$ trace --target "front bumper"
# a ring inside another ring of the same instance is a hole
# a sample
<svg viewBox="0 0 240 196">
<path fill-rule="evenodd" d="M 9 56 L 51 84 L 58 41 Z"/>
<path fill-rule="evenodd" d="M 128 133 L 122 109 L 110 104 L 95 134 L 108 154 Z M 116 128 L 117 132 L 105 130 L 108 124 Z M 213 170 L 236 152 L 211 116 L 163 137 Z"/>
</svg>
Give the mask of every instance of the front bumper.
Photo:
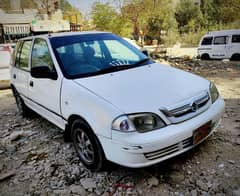
<svg viewBox="0 0 240 196">
<path fill-rule="evenodd" d="M 173 124 L 161 129 L 145 133 L 139 133 L 135 132 L 131 133 L 124 133 L 113 130 L 112 139 L 107 138 L 99 136 L 99 139 L 103 147 L 104 152 L 107 159 L 118 164 L 129 167 L 136 168 L 149 166 L 170 158 L 189 150 L 195 146 L 192 142 L 193 135 L 193 131 L 210 121 L 214 124 L 214 126 L 211 131 L 200 143 L 210 136 L 213 132 L 217 126 L 221 116 L 224 111 L 225 102 L 219 97 L 215 102 L 215 103 L 211 105 L 209 109 L 197 116 L 193 118 L 178 124 Z"/>
</svg>

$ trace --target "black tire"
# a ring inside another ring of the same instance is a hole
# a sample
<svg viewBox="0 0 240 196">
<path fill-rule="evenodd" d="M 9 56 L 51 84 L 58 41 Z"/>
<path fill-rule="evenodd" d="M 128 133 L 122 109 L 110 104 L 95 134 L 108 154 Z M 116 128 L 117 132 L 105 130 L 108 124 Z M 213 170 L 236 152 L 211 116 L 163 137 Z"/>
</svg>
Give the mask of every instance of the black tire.
<svg viewBox="0 0 240 196">
<path fill-rule="evenodd" d="M 103 163 L 105 162 L 105 158 L 101 145 L 89 125 L 84 121 L 80 119 L 75 119 L 71 125 L 71 135 L 73 143 L 74 149 L 75 147 L 76 152 L 79 157 L 81 161 L 85 166 L 87 168 L 93 171 L 98 171 L 102 169 L 103 167 Z"/>
<path fill-rule="evenodd" d="M 18 112 L 21 116 L 26 117 L 27 117 L 31 116 L 32 112 L 32 110 L 27 107 L 24 102 L 20 95 L 16 90 L 15 88 L 12 88 L 13 94 L 15 98 L 18 110 Z"/>
<path fill-rule="evenodd" d="M 240 54 L 236 53 L 238 54 L 233 54 L 231 58 L 229 59 L 232 61 L 240 61 Z"/>
<path fill-rule="evenodd" d="M 204 53 L 206 54 L 201 55 L 201 60 L 210 60 L 210 58 L 209 54 Z"/>
</svg>

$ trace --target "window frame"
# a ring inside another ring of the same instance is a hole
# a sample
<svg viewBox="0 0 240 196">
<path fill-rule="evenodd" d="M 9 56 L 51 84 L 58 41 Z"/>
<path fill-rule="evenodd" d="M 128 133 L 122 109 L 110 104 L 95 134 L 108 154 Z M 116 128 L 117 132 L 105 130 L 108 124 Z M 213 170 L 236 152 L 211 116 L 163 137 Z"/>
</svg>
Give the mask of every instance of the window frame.
<svg viewBox="0 0 240 196">
<path fill-rule="evenodd" d="M 15 52 L 14 53 L 14 64 L 13 62 L 14 67 L 23 71 L 30 72 L 30 68 L 31 69 L 29 62 L 30 64 L 30 58 L 32 50 L 33 39 L 23 39 L 25 40 L 21 40 L 17 43 L 19 44 L 17 47 Z M 20 60 L 22 53 L 22 49 L 25 41 L 26 43 L 27 41 L 31 41 L 29 54 L 28 57 L 28 67 L 26 69 L 21 67 L 20 66 L 21 61 Z M 19 57 L 18 55 L 19 53 Z"/>
<path fill-rule="evenodd" d="M 21 52 L 22 44 L 23 43 L 21 39 L 17 44 L 17 46 L 14 52 L 14 57 L 13 55 L 14 61 L 13 63 L 14 67 L 19 68 L 19 60 Z M 19 57 L 18 55 L 19 53 Z"/>
<path fill-rule="evenodd" d="M 240 34 L 233 34 L 231 39 L 231 43 L 236 44 L 240 44 Z M 237 42 L 233 42 L 233 38 L 234 36 L 238 36 L 239 37 L 239 41 Z"/>
<path fill-rule="evenodd" d="M 80 39 L 81 42 L 88 42 L 97 40 L 101 40 L 116 39 L 125 44 L 133 50 L 138 53 L 141 53 L 138 49 L 128 42 L 120 37 L 116 35 L 111 33 L 107 33 L 103 32 L 103 33 L 82 34 L 70 35 L 54 36 L 48 38 L 49 42 L 49 46 L 52 48 L 53 54 L 56 59 L 58 65 L 64 77 L 68 79 L 77 79 L 84 78 L 93 77 L 97 75 L 108 74 L 106 73 L 95 73 L 81 74 L 71 75 L 67 73 L 59 55 L 56 49 L 65 44 L 66 40 L 68 44 L 76 43 L 75 42 L 76 39 Z M 104 54 L 106 55 L 106 58 L 111 58 L 111 57 L 110 53 L 105 50 L 107 50 L 104 44 L 100 44 L 101 49 L 104 50 Z M 150 59 L 149 59 L 147 63 L 148 64 L 153 63 L 154 61 Z M 132 66 L 134 67 L 129 67 L 128 69 L 134 68 L 138 66 Z M 145 63 L 141 65 L 138 65 L 140 66 L 144 66 L 147 64 Z M 109 73 L 117 72 L 118 70 L 114 71 Z M 99 37 L 100 35 L 99 39 L 95 39 Z M 146 57 L 144 54 L 143 55 Z"/>
<path fill-rule="evenodd" d="M 45 42 L 48 50 L 49 54 L 50 55 L 53 66 L 52 70 L 51 71 L 56 73 L 58 76 L 56 69 L 53 58 L 52 54 L 51 54 L 49 46 L 47 40 L 43 38 L 39 37 L 38 37 L 34 39 L 32 45 L 32 51 L 33 51 L 34 45 L 36 41 L 37 40 L 41 40 Z M 33 52 L 32 52 L 31 52 L 30 67 L 30 68 L 34 67 L 32 65 L 32 58 Z"/>
<path fill-rule="evenodd" d="M 228 43 L 228 39 L 226 39 L 230 37 L 226 35 L 221 35 L 223 36 L 215 36 L 213 41 L 213 45 L 226 45 Z M 219 38 L 222 37 L 224 38 L 224 43 L 222 44 L 216 44 L 215 42 L 216 38 Z"/>
<path fill-rule="evenodd" d="M 207 36 L 203 38 L 201 42 L 201 46 L 209 46 L 213 44 L 213 36 Z M 211 43 L 209 44 L 202 44 L 204 39 L 207 38 L 211 39 Z"/>
</svg>

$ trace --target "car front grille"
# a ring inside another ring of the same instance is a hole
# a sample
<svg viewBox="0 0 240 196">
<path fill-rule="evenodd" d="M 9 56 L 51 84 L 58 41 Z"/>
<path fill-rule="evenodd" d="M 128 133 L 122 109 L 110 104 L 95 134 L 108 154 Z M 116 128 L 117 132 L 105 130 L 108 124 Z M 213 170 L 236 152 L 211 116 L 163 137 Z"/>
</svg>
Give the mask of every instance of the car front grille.
<svg viewBox="0 0 240 196">
<path fill-rule="evenodd" d="M 184 121 L 193 117 L 207 110 L 211 103 L 210 102 L 210 98 L 208 92 L 203 92 L 198 96 L 185 101 L 186 102 L 177 107 L 172 109 L 160 109 L 160 111 L 162 111 L 170 121 L 172 123 L 178 123 Z"/>
<path fill-rule="evenodd" d="M 167 147 L 161 149 L 156 151 L 145 153 L 144 154 L 145 158 L 149 160 L 153 160 L 158 159 L 163 157 L 174 153 L 182 150 L 193 145 L 193 141 L 192 137 L 190 137 L 186 139 L 181 141 L 182 142 L 177 143 Z"/>
</svg>

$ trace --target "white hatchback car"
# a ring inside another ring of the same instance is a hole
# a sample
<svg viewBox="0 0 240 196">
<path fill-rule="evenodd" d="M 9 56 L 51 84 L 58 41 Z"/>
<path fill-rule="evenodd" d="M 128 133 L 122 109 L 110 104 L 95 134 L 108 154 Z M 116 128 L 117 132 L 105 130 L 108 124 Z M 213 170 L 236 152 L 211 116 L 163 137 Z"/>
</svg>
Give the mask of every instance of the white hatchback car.
<svg viewBox="0 0 240 196">
<path fill-rule="evenodd" d="M 150 59 L 133 46 L 123 39 L 111 33 L 99 32 L 79 32 L 77 33 L 66 33 L 43 35 L 22 39 L 18 42 L 14 61 L 11 67 L 11 84 L 19 111 L 24 115 L 29 114 L 30 109 L 38 113 L 48 120 L 65 130 L 66 136 L 70 136 L 72 140 L 77 153 L 85 166 L 93 170 L 99 170 L 103 165 L 105 159 L 124 166 L 136 168 L 152 165 L 182 153 L 192 148 L 207 138 L 215 129 L 224 110 L 224 102 L 221 98 L 214 84 L 198 76 L 164 65 L 156 63 Z"/>
</svg>

